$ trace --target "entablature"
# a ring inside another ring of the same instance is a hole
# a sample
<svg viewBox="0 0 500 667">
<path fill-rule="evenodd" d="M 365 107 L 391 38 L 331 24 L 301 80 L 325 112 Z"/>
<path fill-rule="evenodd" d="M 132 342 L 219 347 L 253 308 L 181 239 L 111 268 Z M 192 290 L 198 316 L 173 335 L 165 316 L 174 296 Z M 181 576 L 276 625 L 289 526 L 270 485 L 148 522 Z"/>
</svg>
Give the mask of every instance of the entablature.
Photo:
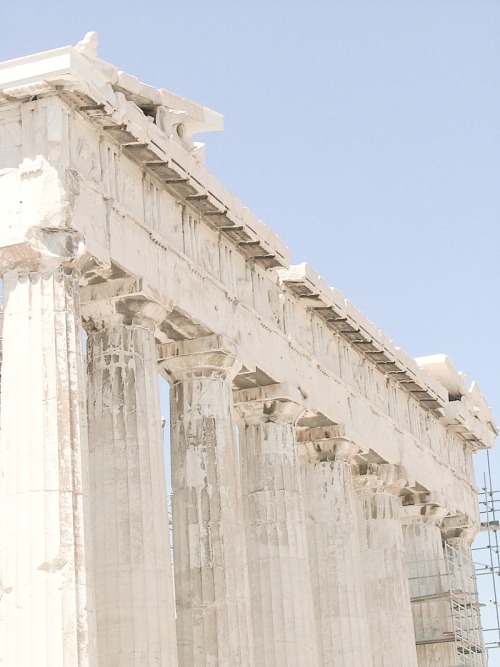
<svg viewBox="0 0 500 667">
<path fill-rule="evenodd" d="M 328 286 L 324 280 L 306 263 L 279 270 L 280 280 L 300 299 L 302 303 L 325 321 L 330 329 L 336 332 L 363 355 L 370 359 L 380 371 L 392 378 L 427 408 L 440 409 L 447 400 L 447 393 L 439 383 L 420 372 L 415 361 L 394 345 L 383 332 L 378 329 L 337 290 Z"/>
<path fill-rule="evenodd" d="M 97 59 L 92 52 L 69 46 L 0 64 L 0 102 L 25 101 L 56 94 L 71 107 L 87 118 L 121 148 L 124 154 L 160 181 L 171 191 L 204 217 L 207 223 L 218 230 L 243 252 L 245 256 L 266 268 L 289 265 L 289 252 L 282 240 L 277 236 L 233 195 L 225 191 L 217 180 L 208 174 L 196 158 L 191 145 L 180 126 L 186 126 L 188 134 L 222 128 L 222 115 L 162 89 L 155 89 L 118 70 L 114 66 Z M 170 111 L 178 116 L 170 125 L 167 118 Z"/>
<path fill-rule="evenodd" d="M 355 349 L 374 363 L 377 369 L 395 381 L 424 407 L 431 410 L 465 440 L 474 449 L 491 447 L 498 432 L 490 409 L 475 383 L 469 392 L 465 387 L 463 378 L 446 356 L 447 373 L 440 371 L 442 355 L 415 359 L 406 354 L 335 289 L 330 287 L 306 262 L 298 265 L 278 269 L 278 273 L 283 284 L 287 286 L 305 306 L 326 322 L 327 326 L 342 337 Z M 453 387 L 445 380 L 454 373 Z M 462 388 L 457 397 L 458 387 Z"/>
</svg>

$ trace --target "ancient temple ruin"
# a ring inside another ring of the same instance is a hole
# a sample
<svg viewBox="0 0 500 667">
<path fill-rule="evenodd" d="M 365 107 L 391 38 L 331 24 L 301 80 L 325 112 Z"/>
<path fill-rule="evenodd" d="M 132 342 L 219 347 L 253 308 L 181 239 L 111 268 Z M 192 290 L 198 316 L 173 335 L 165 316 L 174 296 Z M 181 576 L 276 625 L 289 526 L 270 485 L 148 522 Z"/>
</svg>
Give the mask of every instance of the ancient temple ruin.
<svg viewBox="0 0 500 667">
<path fill-rule="evenodd" d="M 485 665 L 470 545 L 478 529 L 478 509 L 472 462 L 474 451 L 492 446 L 496 430 L 489 407 L 474 383 L 470 390 L 447 356 L 411 359 L 306 264 L 291 266 L 286 245 L 203 168 L 203 148 L 192 136 L 222 127 L 221 115 L 165 90 L 149 86 L 97 58 L 94 34 L 81 43 L 0 64 L 0 265 L 4 287 L 0 470 L 0 665 L 19 667 L 445 667 Z M 171 558 L 157 373 L 170 382 L 173 564 Z"/>
</svg>

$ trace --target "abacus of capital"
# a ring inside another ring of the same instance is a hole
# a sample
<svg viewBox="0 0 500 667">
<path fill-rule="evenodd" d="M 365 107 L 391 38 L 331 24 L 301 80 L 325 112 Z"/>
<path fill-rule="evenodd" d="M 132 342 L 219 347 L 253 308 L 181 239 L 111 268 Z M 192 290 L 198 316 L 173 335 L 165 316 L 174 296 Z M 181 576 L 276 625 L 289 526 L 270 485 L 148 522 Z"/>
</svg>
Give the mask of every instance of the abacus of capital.
<svg viewBox="0 0 500 667">
<path fill-rule="evenodd" d="M 475 451 L 492 446 L 497 429 L 486 401 L 443 354 L 412 360 L 306 264 L 291 266 L 286 245 L 203 168 L 203 146 L 192 139 L 195 133 L 222 129 L 222 116 L 168 91 L 149 86 L 96 57 L 96 34 L 90 33 L 78 44 L 0 64 L 0 268 L 4 284 L 0 469 L 0 663 L 6 667 L 316 667 L 472 667 L 485 664 L 470 547 L 479 524 L 472 460 Z M 170 382 L 173 552 L 170 546 L 157 373 Z"/>
</svg>

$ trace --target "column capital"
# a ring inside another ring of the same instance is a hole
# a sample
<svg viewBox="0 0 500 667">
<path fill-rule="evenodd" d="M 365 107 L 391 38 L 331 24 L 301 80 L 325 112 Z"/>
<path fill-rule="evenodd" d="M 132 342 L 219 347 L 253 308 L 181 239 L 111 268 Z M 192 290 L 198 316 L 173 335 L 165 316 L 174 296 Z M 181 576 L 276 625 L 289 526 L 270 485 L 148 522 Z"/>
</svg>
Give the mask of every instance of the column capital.
<svg viewBox="0 0 500 667">
<path fill-rule="evenodd" d="M 470 544 L 474 539 L 477 533 L 477 528 L 469 518 L 463 514 L 456 514 L 458 515 L 449 516 L 444 519 L 441 526 L 441 531 L 442 537 L 447 543 L 452 544 L 456 542 L 466 542 Z"/>
<path fill-rule="evenodd" d="M 81 288 L 81 294 L 82 314 L 84 326 L 88 332 L 101 330 L 117 324 L 145 326 L 152 329 L 163 321 L 172 308 L 164 304 L 159 295 L 145 284 L 142 278 L 136 277 L 131 277 L 111 280 Z"/>
<path fill-rule="evenodd" d="M 297 441 L 299 450 L 299 454 L 303 460 L 312 462 L 321 461 L 334 461 L 350 463 L 356 454 L 360 451 L 360 447 L 347 436 L 345 426 L 340 424 L 323 427 L 318 427 L 307 429 L 299 430 L 297 434 Z"/>
<path fill-rule="evenodd" d="M 231 381 L 241 368 L 241 363 L 236 356 L 235 344 L 222 335 L 213 334 L 204 337 L 169 343 L 162 343 L 157 346 L 157 353 L 160 369 L 170 382 L 175 382 L 209 376 L 217 377 Z"/>
<path fill-rule="evenodd" d="M 450 512 L 446 506 L 445 499 L 433 493 L 418 494 L 413 494 L 404 499 L 401 505 L 400 514 L 402 522 L 405 525 L 416 523 L 424 523 L 439 526 Z"/>
<path fill-rule="evenodd" d="M 89 255 L 85 252 L 83 240 L 77 230 L 65 229 L 48 229 L 33 227 L 28 230 L 26 241 L 0 248 L 0 273 L 3 277 L 8 271 L 27 272 L 25 273 L 51 271 L 64 264 L 69 272 L 80 270 L 82 265 L 87 261 Z"/>
<path fill-rule="evenodd" d="M 247 424 L 254 424 L 270 422 L 277 422 L 294 424 L 299 419 L 306 409 L 303 403 L 303 397 L 298 389 L 290 385 L 277 383 L 269 385 L 235 391 L 233 395 L 236 412 Z"/>
<path fill-rule="evenodd" d="M 372 493 L 390 493 L 398 497 L 403 488 L 412 485 L 407 472 L 402 466 L 394 464 L 382 463 L 367 463 L 356 466 L 358 474 L 354 476 L 354 481 L 356 489 L 361 493 L 371 492 Z"/>
</svg>

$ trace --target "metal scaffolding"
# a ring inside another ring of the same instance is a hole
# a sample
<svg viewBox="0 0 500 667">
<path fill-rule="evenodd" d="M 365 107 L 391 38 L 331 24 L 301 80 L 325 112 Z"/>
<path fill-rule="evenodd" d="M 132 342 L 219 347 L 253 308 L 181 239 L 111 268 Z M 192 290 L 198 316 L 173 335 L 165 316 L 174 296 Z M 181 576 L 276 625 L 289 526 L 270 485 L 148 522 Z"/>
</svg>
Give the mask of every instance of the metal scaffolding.
<svg viewBox="0 0 500 667">
<path fill-rule="evenodd" d="M 445 544 L 441 561 L 410 563 L 408 568 L 411 573 L 409 580 L 417 650 L 423 657 L 437 645 L 447 644 L 441 650 L 441 664 L 445 667 L 486 667 L 486 655 L 482 635 L 474 565 L 471 559 L 462 551 L 449 544 Z"/>
<path fill-rule="evenodd" d="M 500 590 L 500 546 L 498 534 L 500 527 L 500 490 L 494 490 L 492 475 L 490 453 L 486 451 L 486 470 L 483 475 L 483 482 L 479 492 L 479 500 L 481 527 L 481 531 L 473 546 L 473 553 L 480 600 L 482 604 L 481 615 L 485 646 L 492 665 L 500 665 L 500 611 L 498 594 Z"/>
</svg>

